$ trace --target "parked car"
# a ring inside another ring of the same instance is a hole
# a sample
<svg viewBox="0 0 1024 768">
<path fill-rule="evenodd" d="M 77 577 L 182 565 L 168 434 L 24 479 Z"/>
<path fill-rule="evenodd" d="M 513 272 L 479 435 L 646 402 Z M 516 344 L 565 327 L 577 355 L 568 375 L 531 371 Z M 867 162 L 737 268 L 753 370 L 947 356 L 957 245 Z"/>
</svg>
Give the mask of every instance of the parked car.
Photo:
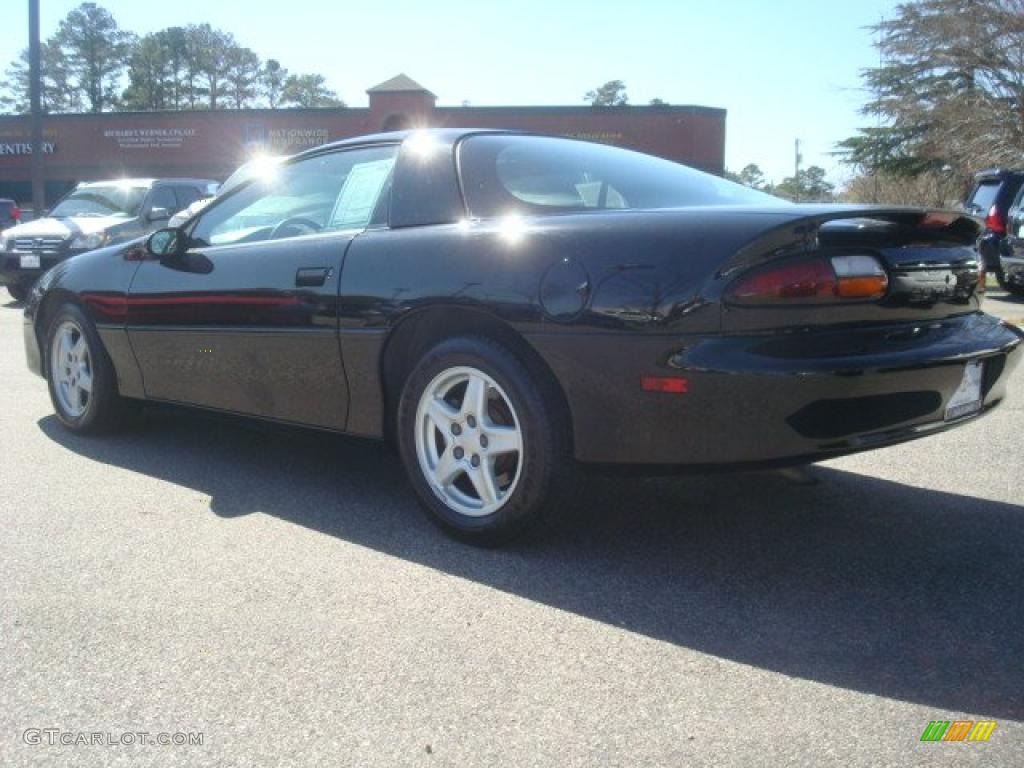
<svg viewBox="0 0 1024 768">
<path fill-rule="evenodd" d="M 1009 293 L 1019 296 L 1024 296 L 1024 185 L 1022 185 L 1009 209 L 1007 217 L 1006 234 L 1000 245 L 1000 262 L 1003 278 L 1002 285 Z"/>
<path fill-rule="evenodd" d="M 5 198 L 0 198 L 0 232 L 18 224 L 21 219 L 22 211 L 14 200 Z"/>
<path fill-rule="evenodd" d="M 195 201 L 191 205 L 172 216 L 168 223 L 169 227 L 177 227 L 183 225 L 216 197 L 226 194 L 250 179 L 271 172 L 281 161 L 285 160 L 286 156 L 260 156 L 249 161 L 238 168 L 226 179 L 224 183 L 209 191 L 207 196 Z"/>
<path fill-rule="evenodd" d="M 1007 287 L 1000 261 L 1000 248 L 1007 231 L 1007 218 L 1009 209 L 1024 183 L 1024 170 L 990 169 L 976 174 L 974 185 L 964 204 L 965 210 L 973 215 L 984 218 L 985 228 L 978 242 L 978 250 L 984 261 L 985 269 L 995 275 L 1001 287 Z"/>
<path fill-rule="evenodd" d="M 12 297 L 22 301 L 40 274 L 53 265 L 74 255 L 106 245 L 131 240 L 166 225 L 171 215 L 205 194 L 213 181 L 202 179 L 120 179 L 81 184 L 59 201 L 47 216 L 4 230 L 0 235 L 0 284 L 5 284 Z"/>
<path fill-rule="evenodd" d="M 144 242 L 95 250 L 46 273 L 33 291 L 24 314 L 27 365 L 46 378 L 58 420 L 80 434 L 115 428 L 137 400 L 169 401 L 369 437 L 394 439 L 417 496 L 436 523 L 471 542 L 503 541 L 541 519 L 579 464 L 672 469 L 800 464 L 911 440 L 968 422 L 1003 401 L 1008 377 L 1022 356 L 1023 333 L 979 311 L 978 221 L 961 213 L 875 207 L 794 205 L 672 162 L 606 145 L 506 132 L 448 129 L 384 134 L 329 144 L 290 158 L 268 182 L 253 182 L 211 203 L 183 228 L 158 230 Z"/>
</svg>

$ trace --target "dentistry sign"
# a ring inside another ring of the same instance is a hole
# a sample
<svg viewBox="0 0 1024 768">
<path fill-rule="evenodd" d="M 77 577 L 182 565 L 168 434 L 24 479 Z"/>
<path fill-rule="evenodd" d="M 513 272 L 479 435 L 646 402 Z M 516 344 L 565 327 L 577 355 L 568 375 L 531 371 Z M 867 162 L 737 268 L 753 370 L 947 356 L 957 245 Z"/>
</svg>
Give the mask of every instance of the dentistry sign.
<svg viewBox="0 0 1024 768">
<path fill-rule="evenodd" d="M 32 154 L 32 146 L 31 142 L 15 141 L 16 142 L 0 141 L 0 156 L 14 155 L 19 156 Z M 42 153 L 45 155 L 54 153 L 56 149 L 56 143 L 43 141 L 42 144 Z"/>
</svg>

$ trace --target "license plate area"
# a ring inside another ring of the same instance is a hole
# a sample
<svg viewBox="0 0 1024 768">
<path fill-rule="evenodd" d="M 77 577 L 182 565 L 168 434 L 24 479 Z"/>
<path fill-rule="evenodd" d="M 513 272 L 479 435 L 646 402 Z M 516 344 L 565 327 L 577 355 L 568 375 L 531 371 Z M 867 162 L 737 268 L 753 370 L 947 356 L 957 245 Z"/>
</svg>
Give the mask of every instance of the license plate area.
<svg viewBox="0 0 1024 768">
<path fill-rule="evenodd" d="M 947 403 L 944 416 L 945 421 L 954 420 L 981 411 L 982 401 L 983 361 L 972 361 L 965 366 L 964 372 L 959 386 Z"/>
<path fill-rule="evenodd" d="M 41 257 L 37 254 L 25 254 L 20 256 L 20 267 L 24 269 L 37 269 L 41 267 Z"/>
</svg>

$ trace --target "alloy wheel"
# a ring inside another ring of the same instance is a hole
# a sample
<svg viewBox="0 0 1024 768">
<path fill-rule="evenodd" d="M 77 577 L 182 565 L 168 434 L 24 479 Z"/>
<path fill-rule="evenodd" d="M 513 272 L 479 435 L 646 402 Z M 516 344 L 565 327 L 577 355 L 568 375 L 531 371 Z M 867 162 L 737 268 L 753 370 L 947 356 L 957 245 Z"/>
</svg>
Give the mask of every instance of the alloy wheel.
<svg viewBox="0 0 1024 768">
<path fill-rule="evenodd" d="M 88 342 L 80 326 L 71 320 L 66 320 L 61 323 L 53 337 L 50 372 L 53 379 L 55 393 L 60 405 L 69 418 L 79 418 L 88 408 L 92 397 L 93 383 L 93 364 Z"/>
<path fill-rule="evenodd" d="M 510 399 L 494 379 L 477 368 L 462 366 L 445 370 L 436 376 L 424 390 L 417 407 L 415 441 L 417 458 L 424 477 L 436 495 L 452 510 L 469 517 L 483 517 L 500 509 L 513 494 L 520 476 L 524 446 L 522 430 Z"/>
</svg>

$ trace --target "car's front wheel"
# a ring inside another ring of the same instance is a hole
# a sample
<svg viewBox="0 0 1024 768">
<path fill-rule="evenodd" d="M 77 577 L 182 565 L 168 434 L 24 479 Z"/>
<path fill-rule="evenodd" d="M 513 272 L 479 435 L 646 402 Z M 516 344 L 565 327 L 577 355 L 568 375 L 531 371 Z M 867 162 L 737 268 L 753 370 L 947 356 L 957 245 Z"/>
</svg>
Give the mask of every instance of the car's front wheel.
<svg viewBox="0 0 1024 768">
<path fill-rule="evenodd" d="M 563 479 L 569 465 L 562 416 L 557 401 L 524 361 L 507 348 L 487 338 L 467 337 L 443 341 L 422 358 L 404 385 L 398 412 L 399 447 L 405 467 L 420 500 L 435 521 L 459 538 L 481 544 L 503 543 L 540 521 L 553 492 Z"/>
<path fill-rule="evenodd" d="M 114 368 L 92 323 L 76 304 L 64 304 L 50 318 L 47 332 L 48 382 L 51 399 L 57 416 L 65 427 L 77 433 L 91 433 L 108 431 L 122 425 L 130 404 L 118 394 Z"/>
</svg>

